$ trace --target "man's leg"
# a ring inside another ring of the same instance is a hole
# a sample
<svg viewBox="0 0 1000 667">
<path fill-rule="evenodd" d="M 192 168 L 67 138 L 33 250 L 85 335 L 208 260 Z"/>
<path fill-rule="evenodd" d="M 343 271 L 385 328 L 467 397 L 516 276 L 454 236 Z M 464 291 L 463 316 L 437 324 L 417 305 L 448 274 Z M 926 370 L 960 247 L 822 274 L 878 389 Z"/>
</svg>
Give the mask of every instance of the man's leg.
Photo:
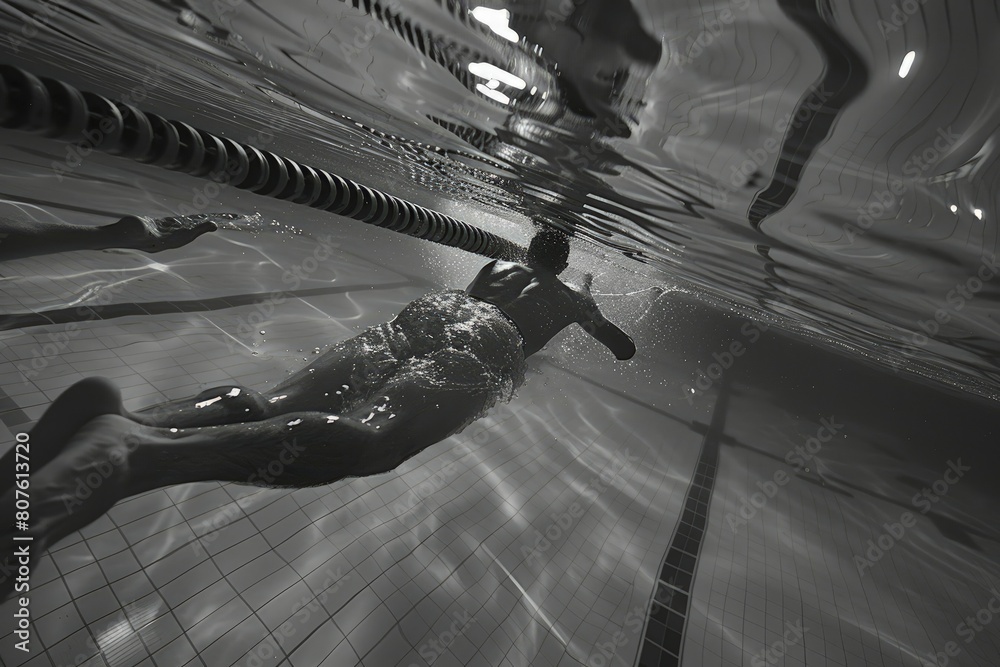
<svg viewBox="0 0 1000 667">
<path fill-rule="evenodd" d="M 348 413 L 315 412 L 292 412 L 256 422 L 197 428 L 151 428 L 120 419 L 109 432 L 133 442 L 128 458 L 128 480 L 123 486 L 129 496 L 164 486 L 199 481 L 216 480 L 264 486 L 297 488 L 332 483 L 347 477 L 364 476 L 388 472 L 425 448 L 461 430 L 483 410 L 487 395 L 469 387 L 442 387 L 411 379 L 385 387 L 383 392 Z"/>
<path fill-rule="evenodd" d="M 174 400 L 148 407 L 131 413 L 122 409 L 121 414 L 138 423 L 150 426 L 185 428 L 212 426 L 245 422 L 260 421 L 276 414 L 269 404 L 267 395 L 240 385 L 226 385 L 206 390 L 193 397 Z"/>
<path fill-rule="evenodd" d="M 133 413 L 121 412 L 125 416 L 145 425 L 184 428 L 221 425 L 265 420 L 289 412 L 327 411 L 339 414 L 370 397 L 372 393 L 387 382 L 398 368 L 405 351 L 393 348 L 387 342 L 387 324 L 368 329 L 357 336 L 337 343 L 305 367 L 270 389 L 260 392 L 238 385 L 226 385 L 203 391 L 193 398 L 180 399 L 142 409 Z"/>
<path fill-rule="evenodd" d="M 65 536 L 97 519 L 122 499 L 157 488 L 182 483 L 215 480 L 274 487 L 303 487 L 331 483 L 349 477 L 386 473 L 425 448 L 461 430 L 483 410 L 488 394 L 467 385 L 449 387 L 412 377 L 387 387 L 383 393 L 344 416 L 318 412 L 296 412 L 257 422 L 209 427 L 176 429 L 145 426 L 115 414 L 100 415 L 78 430 L 54 461 L 32 473 L 32 511 L 29 534 L 34 537 L 33 553 L 38 556 Z M 14 508 L 14 490 L 9 490 L 0 501 L 0 508 Z"/>
<path fill-rule="evenodd" d="M 61 394 L 29 432 L 28 453 L 32 469 L 39 469 L 55 458 L 72 435 L 97 416 L 105 414 L 121 414 L 121 393 L 107 378 L 91 377 L 77 382 Z M 16 446 L 12 446 L 0 459 L 0 497 L 15 484 Z"/>
<path fill-rule="evenodd" d="M 207 390 L 192 398 L 179 399 L 130 413 L 124 409 L 120 392 L 111 382 L 103 378 L 88 378 L 73 385 L 60 395 L 30 433 L 32 463 L 34 469 L 40 469 L 59 453 L 73 434 L 95 417 L 105 414 L 118 414 L 144 425 L 174 428 L 193 428 L 261 421 L 290 412 L 324 411 L 339 414 L 369 399 L 373 393 L 389 381 L 406 355 L 406 340 L 388 323 L 367 329 L 357 336 L 337 343 L 306 367 L 264 393 L 234 384 Z M 0 459 L 0 471 L 14 471 L 15 448 L 11 447 Z M 0 496 L 13 486 L 13 476 L 0 477 Z"/>
</svg>

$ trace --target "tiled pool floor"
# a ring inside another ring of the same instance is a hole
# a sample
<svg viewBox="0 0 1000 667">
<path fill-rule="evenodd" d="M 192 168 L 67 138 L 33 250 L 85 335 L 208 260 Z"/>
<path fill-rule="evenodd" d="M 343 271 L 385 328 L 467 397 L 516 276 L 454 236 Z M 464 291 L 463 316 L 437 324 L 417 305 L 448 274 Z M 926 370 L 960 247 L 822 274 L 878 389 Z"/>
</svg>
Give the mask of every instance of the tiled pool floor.
<svg viewBox="0 0 1000 667">
<path fill-rule="evenodd" d="M 575 333 L 533 360 L 529 380 L 516 397 L 461 433 L 421 453 L 390 474 L 291 491 L 210 482 L 165 488 L 127 500 L 44 556 L 32 575 L 33 650 L 28 656 L 0 643 L 3 666 L 366 665 L 495 665 L 514 666 L 695 665 L 916 665 L 955 638 L 955 625 L 990 602 L 990 582 L 999 582 L 997 534 L 978 508 L 991 501 L 976 484 L 958 485 L 871 567 L 858 568 L 857 556 L 911 505 L 912 484 L 929 483 L 956 457 L 976 462 L 981 446 L 960 442 L 932 456 L 926 442 L 899 443 L 834 401 L 817 401 L 809 413 L 792 409 L 741 368 L 690 403 L 678 397 L 706 350 L 662 345 L 650 333 L 666 323 L 634 320 L 642 365 L 623 371 Z M 67 385 L 92 374 L 111 377 L 135 409 L 228 383 L 264 388 L 314 356 L 316 348 L 391 317 L 401 306 L 449 277 L 469 274 L 472 260 L 425 279 L 418 242 L 405 239 L 392 270 L 351 252 L 314 275 L 254 327 L 248 318 L 280 283 L 280 263 L 234 254 L 232 239 L 218 238 L 178 263 L 118 255 L 120 279 L 108 280 L 107 258 L 73 252 L 4 266 L 3 312 L 27 318 L 91 297 L 96 284 L 117 284 L 112 309 L 97 305 L 70 322 L 7 319 L 0 331 L 0 435 L 6 448 Z M 1000 626 L 986 625 L 962 651 L 962 664 L 992 666 L 1000 648 Z M 808 465 L 792 465 L 787 455 L 842 414 L 844 425 Z M 295 236 L 283 252 L 308 253 L 310 240 Z M 673 571 L 672 593 L 657 582 Z M 10 619 L 13 605 L 0 604 L 0 618 Z"/>
</svg>

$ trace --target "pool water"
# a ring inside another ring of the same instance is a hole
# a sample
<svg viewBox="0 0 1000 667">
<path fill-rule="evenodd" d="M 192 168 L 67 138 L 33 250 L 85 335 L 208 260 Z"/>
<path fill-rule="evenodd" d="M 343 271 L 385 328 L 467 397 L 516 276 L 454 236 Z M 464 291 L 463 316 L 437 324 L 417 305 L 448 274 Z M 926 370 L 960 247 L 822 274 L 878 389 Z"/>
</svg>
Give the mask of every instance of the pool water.
<svg viewBox="0 0 1000 667">
<path fill-rule="evenodd" d="M 916 13 L 844 2 L 639 3 L 602 22 L 601 3 L 552 3 L 534 24 L 542 55 L 500 37 L 458 3 L 282 2 L 2 3 L 3 61 L 325 168 L 526 245 L 537 219 L 576 230 L 568 281 L 593 273 L 596 300 L 637 342 L 636 358 L 623 363 L 575 327 L 528 361 L 528 380 L 511 401 L 389 473 L 295 491 L 213 482 L 168 487 L 129 499 L 48 551 L 31 573 L 32 646 L 22 653 L 4 625 L 0 663 L 6 666 L 429 665 L 995 665 L 1000 657 L 1000 533 L 996 530 L 997 286 L 988 278 L 956 309 L 948 291 L 967 282 L 996 253 L 995 113 L 987 71 L 997 16 L 976 3 L 926 4 Z M 129 213 L 232 212 L 247 218 L 182 248 L 152 255 L 126 250 L 66 252 L 4 262 L 0 269 L 0 448 L 5 451 L 68 385 L 92 374 L 112 378 L 131 411 L 231 383 L 264 390 L 307 364 L 328 346 L 393 317 L 406 304 L 431 290 L 465 287 L 484 259 L 321 212 L 98 153 L 75 162 L 64 143 L 3 129 L 0 218 L 97 225 Z M 529 82 L 523 90 L 495 79 L 510 104 L 474 86 L 479 57 Z M 577 54 L 538 27 L 589 14 L 578 26 L 596 56 Z M 612 61 L 628 75 L 590 71 Z M 631 48 L 610 49 L 627 27 Z M 0 607 L 6 625 L 17 607 L 12 599 Z M 941 308 L 952 318 L 926 331 Z"/>
</svg>

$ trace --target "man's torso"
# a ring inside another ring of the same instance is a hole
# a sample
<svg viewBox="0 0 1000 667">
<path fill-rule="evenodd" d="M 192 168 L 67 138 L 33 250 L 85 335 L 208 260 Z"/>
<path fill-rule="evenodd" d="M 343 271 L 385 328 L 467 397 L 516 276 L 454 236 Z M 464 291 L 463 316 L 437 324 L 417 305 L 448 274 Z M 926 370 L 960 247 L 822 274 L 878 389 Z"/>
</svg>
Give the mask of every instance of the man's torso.
<svg viewBox="0 0 1000 667">
<path fill-rule="evenodd" d="M 509 262 L 494 261 L 483 268 L 466 290 L 469 295 L 491 303 L 499 308 L 516 323 L 523 336 L 526 356 L 538 351 L 554 336 L 567 326 L 577 321 L 580 307 L 580 298 L 552 273 Z"/>
</svg>

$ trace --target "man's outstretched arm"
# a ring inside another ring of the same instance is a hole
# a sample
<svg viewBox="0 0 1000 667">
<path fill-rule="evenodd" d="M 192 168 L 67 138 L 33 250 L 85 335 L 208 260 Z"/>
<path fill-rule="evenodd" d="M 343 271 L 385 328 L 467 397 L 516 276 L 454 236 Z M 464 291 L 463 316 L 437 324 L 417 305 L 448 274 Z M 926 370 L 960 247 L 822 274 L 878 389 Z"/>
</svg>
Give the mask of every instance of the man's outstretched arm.
<svg viewBox="0 0 1000 667">
<path fill-rule="evenodd" d="M 581 300 L 580 305 L 580 317 L 577 321 L 584 330 L 611 351 L 618 360 L 629 360 L 636 354 L 636 346 L 630 336 L 617 326 L 606 319 L 589 292 L 592 277 L 588 274 L 582 290 L 574 290 Z"/>
<path fill-rule="evenodd" d="M 614 353 L 617 360 L 629 360 L 636 354 L 636 346 L 630 336 L 614 324 L 606 320 L 594 318 L 586 322 L 580 322 L 585 331 Z"/>
</svg>

